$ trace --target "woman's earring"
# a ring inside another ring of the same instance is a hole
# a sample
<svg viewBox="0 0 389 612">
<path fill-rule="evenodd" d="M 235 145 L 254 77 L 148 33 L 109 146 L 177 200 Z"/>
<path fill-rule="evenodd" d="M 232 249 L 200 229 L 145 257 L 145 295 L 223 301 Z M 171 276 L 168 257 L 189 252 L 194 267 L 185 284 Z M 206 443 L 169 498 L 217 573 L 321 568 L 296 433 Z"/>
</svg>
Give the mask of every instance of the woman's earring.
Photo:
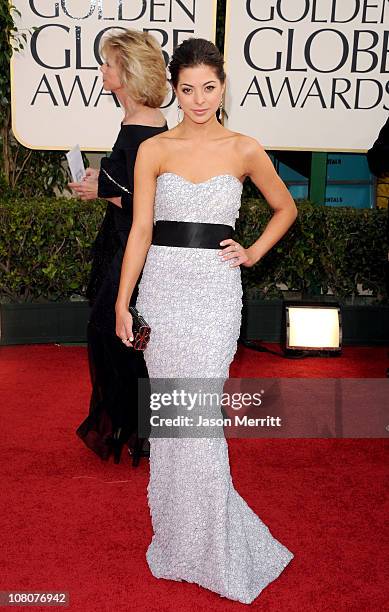
<svg viewBox="0 0 389 612">
<path fill-rule="evenodd" d="M 220 102 L 218 110 L 216 114 L 216 116 L 219 122 L 222 123 L 224 110 L 223 103 L 223 99 L 221 99 Z"/>
<path fill-rule="evenodd" d="M 177 121 L 179 124 L 182 120 L 182 118 L 180 112 L 182 109 L 181 105 L 178 102 L 177 109 Z"/>
</svg>

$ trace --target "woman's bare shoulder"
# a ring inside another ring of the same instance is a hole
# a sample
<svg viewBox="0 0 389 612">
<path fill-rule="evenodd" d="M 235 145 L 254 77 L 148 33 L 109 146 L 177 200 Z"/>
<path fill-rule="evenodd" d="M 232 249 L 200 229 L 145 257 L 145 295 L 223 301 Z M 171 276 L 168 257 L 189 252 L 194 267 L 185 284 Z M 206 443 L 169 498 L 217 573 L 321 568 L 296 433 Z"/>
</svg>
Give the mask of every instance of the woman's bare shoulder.
<svg viewBox="0 0 389 612">
<path fill-rule="evenodd" d="M 144 150 L 149 150 L 157 148 L 157 149 L 162 150 L 168 146 L 171 142 L 177 138 L 176 129 L 172 127 L 172 129 L 160 133 L 143 141 L 140 146 Z"/>
<path fill-rule="evenodd" d="M 166 133 L 164 132 L 148 138 L 141 143 L 138 150 L 138 155 L 141 154 L 149 155 L 157 153 L 162 150 L 163 146 L 163 141 L 161 137 Z"/>
<path fill-rule="evenodd" d="M 234 136 L 235 140 L 235 145 L 239 150 L 243 154 L 249 154 L 257 153 L 264 150 L 263 147 L 258 140 L 250 136 L 237 132 L 231 132 Z"/>
<path fill-rule="evenodd" d="M 259 154 L 257 153 L 264 150 L 261 144 L 254 138 L 241 133 L 237 132 L 224 128 L 223 137 L 229 140 L 232 144 L 234 148 L 236 153 L 245 157 L 248 155 Z"/>
</svg>

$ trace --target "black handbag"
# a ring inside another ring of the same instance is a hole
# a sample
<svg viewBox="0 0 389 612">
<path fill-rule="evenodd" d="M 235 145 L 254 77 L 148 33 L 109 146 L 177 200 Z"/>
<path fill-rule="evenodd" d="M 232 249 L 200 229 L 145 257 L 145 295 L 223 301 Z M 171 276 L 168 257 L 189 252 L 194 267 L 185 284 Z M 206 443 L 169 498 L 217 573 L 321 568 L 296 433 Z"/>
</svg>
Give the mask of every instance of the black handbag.
<svg viewBox="0 0 389 612">
<path fill-rule="evenodd" d="M 132 345 L 135 350 L 145 350 L 149 341 L 151 332 L 151 328 L 135 307 L 131 306 L 130 305 L 129 310 L 133 320 L 133 324 L 132 328 L 134 340 L 133 339 Z"/>
</svg>

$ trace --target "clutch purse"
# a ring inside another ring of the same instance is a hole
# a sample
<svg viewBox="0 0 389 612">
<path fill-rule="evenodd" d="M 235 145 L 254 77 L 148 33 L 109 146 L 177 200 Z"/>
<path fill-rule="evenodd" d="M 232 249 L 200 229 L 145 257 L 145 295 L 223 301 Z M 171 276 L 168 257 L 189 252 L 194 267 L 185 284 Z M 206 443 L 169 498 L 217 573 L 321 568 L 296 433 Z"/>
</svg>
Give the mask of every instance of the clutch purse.
<svg viewBox="0 0 389 612">
<path fill-rule="evenodd" d="M 149 341 L 151 332 L 151 328 L 135 307 L 131 306 L 130 305 L 129 310 L 133 320 L 133 326 L 132 326 L 134 341 L 133 339 L 132 345 L 135 350 L 145 350 Z"/>
</svg>

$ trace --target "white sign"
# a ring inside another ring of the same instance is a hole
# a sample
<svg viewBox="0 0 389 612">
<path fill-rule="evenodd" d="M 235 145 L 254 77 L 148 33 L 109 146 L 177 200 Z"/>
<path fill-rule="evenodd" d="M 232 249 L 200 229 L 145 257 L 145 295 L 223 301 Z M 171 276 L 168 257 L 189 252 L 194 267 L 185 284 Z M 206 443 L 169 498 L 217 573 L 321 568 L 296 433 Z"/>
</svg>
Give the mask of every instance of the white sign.
<svg viewBox="0 0 389 612">
<path fill-rule="evenodd" d="M 339 151 L 364 151 L 372 145 L 388 116 L 389 104 L 389 0 L 227 0 L 226 47 L 225 51 L 228 82 L 226 105 L 228 119 L 225 123 L 229 128 L 255 137 L 268 149 L 289 149 Z"/>
<path fill-rule="evenodd" d="M 133 29 L 150 31 L 162 46 L 166 64 L 175 46 L 191 36 L 202 37 L 214 41 L 216 20 L 216 0 L 28 0 L 13 0 L 13 4 L 21 12 L 21 19 L 15 19 L 19 31 L 30 32 L 25 50 L 13 54 L 11 69 L 12 95 L 12 128 L 17 139 L 26 147 L 38 149 L 69 149 L 77 142 L 83 150 L 107 151 L 111 149 L 119 128 L 123 113 L 112 95 L 103 90 L 101 81 L 99 46 L 102 36 L 111 29 Z M 170 128 L 177 123 L 177 107 L 170 92 L 163 106 Z"/>
</svg>

